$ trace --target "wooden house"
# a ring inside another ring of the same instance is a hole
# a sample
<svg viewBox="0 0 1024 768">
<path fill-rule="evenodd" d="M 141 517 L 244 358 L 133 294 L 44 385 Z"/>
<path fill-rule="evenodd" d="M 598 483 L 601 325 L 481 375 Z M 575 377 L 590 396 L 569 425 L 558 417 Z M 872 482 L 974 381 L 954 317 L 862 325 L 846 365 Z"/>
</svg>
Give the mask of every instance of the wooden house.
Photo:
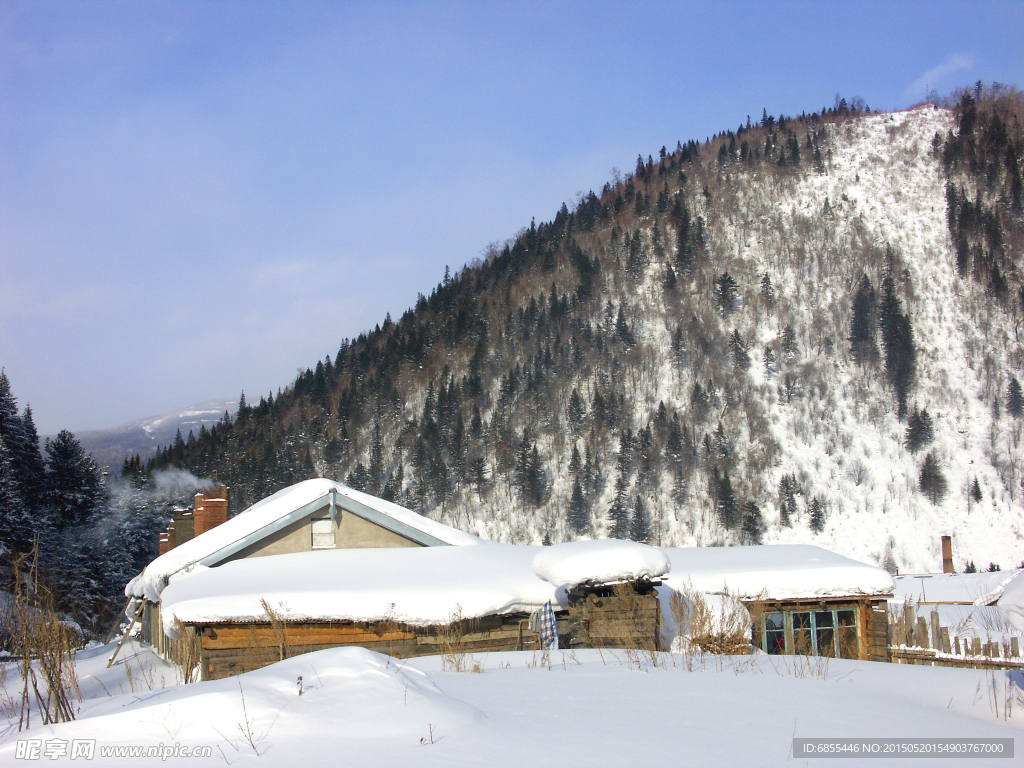
<svg viewBox="0 0 1024 768">
<path fill-rule="evenodd" d="M 547 647 L 639 647 L 651 651 L 660 649 L 660 613 L 653 587 L 669 562 L 660 551 L 642 544 L 618 541 L 578 542 L 551 547 L 516 546 L 480 541 L 476 546 L 334 551 L 242 560 L 175 579 L 162 593 L 166 634 L 194 636 L 204 679 L 214 679 L 256 668 L 295 654 L 344 645 L 358 645 L 402 658 L 431 654 L 455 658 L 468 653 L 542 649 L 544 616 L 557 627 L 558 642 L 548 627 Z M 538 557 L 585 552 L 598 566 L 588 566 L 571 585 L 551 582 L 535 565 Z M 642 567 L 645 557 L 663 563 L 661 570 Z"/>
<path fill-rule="evenodd" d="M 197 570 L 220 567 L 234 561 L 305 552 L 314 554 L 353 548 L 413 548 L 479 544 L 479 538 L 433 521 L 403 507 L 356 491 L 328 479 L 315 479 L 295 484 L 261 501 L 228 520 L 226 487 L 196 495 L 194 510 L 178 510 L 165 535 L 161 536 L 160 555 L 126 586 L 126 596 L 136 599 L 128 613 L 141 623 L 143 639 L 165 654 L 170 650 L 162 620 L 161 595 L 169 580 Z"/>
<path fill-rule="evenodd" d="M 263 500 L 236 517 L 189 539 L 180 538 L 127 586 L 126 594 L 137 599 L 145 639 L 167 654 L 171 637 L 184 638 L 198 650 L 203 678 L 214 679 L 260 667 L 291 655 L 342 645 L 359 645 L 400 657 L 510 650 L 540 650 L 539 618 L 548 603 L 555 619 L 561 647 L 663 648 L 663 602 L 672 589 L 735 597 L 750 609 L 753 645 L 770 654 L 807 654 L 886 661 L 886 600 L 893 594 L 893 579 L 883 570 L 812 546 L 792 545 L 722 548 L 656 548 L 624 541 L 575 542 L 548 547 L 510 546 L 485 541 L 326 479 L 301 483 Z M 197 506 L 190 526 L 198 530 L 203 516 Z"/>
</svg>

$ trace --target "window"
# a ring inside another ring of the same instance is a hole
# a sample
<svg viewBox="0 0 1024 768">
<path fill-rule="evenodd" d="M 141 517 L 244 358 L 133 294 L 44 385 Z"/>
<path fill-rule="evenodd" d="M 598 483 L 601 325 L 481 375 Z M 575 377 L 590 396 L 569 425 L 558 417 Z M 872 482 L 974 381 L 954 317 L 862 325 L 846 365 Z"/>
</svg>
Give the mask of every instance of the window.
<svg viewBox="0 0 1024 768">
<path fill-rule="evenodd" d="M 754 630 L 754 644 L 769 654 L 815 655 L 856 659 L 859 655 L 856 608 L 834 610 L 780 611 L 763 613 L 761 622 Z"/>
<path fill-rule="evenodd" d="M 834 619 L 834 611 L 815 611 L 814 615 L 815 633 L 816 644 L 815 645 L 815 651 L 819 656 L 835 657 L 835 642 Z"/>
<path fill-rule="evenodd" d="M 333 522 L 328 518 L 326 519 L 315 519 L 311 520 L 311 528 L 312 548 L 317 549 L 336 548 L 333 526 Z"/>
<path fill-rule="evenodd" d="M 765 645 L 764 650 L 770 654 L 784 654 L 786 649 L 784 621 L 784 614 L 780 612 L 776 613 L 768 613 L 765 617 Z"/>
<path fill-rule="evenodd" d="M 839 610 L 835 612 L 837 616 L 837 625 L 838 655 L 842 658 L 854 659 L 858 658 L 858 644 L 856 614 L 856 610 Z"/>
<path fill-rule="evenodd" d="M 815 651 L 813 644 L 813 637 L 811 620 L 812 614 L 809 612 L 792 612 L 794 646 L 793 653 L 800 655 L 813 655 Z"/>
</svg>

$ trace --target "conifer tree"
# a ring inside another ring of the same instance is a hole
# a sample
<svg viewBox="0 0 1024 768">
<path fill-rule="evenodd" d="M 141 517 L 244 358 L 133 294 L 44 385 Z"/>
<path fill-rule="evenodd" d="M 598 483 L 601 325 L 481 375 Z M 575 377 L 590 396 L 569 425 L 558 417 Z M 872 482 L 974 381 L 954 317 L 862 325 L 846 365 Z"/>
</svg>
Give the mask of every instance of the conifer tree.
<svg viewBox="0 0 1024 768">
<path fill-rule="evenodd" d="M 63 430 L 54 439 L 46 441 L 47 466 L 46 485 L 44 497 L 62 529 L 84 525 L 91 520 L 103 497 L 102 474 L 90 455 L 86 454 L 79 442 L 70 431 Z"/>
<path fill-rule="evenodd" d="M 866 275 L 862 275 L 852 303 L 852 315 L 850 339 L 852 356 L 855 362 L 861 365 L 877 361 L 878 356 L 875 331 L 876 325 L 876 298 L 874 288 Z"/>
<path fill-rule="evenodd" d="M 908 424 L 905 435 L 905 446 L 913 453 L 934 441 L 934 429 L 932 420 L 926 409 L 918 410 L 916 404 L 908 419 Z"/>
<path fill-rule="evenodd" d="M 757 505 L 752 501 L 748 501 L 743 506 L 743 517 L 741 529 L 745 543 L 753 545 L 761 544 L 765 529 L 765 525 L 762 513 Z"/>
<path fill-rule="evenodd" d="M 765 272 L 761 279 L 760 287 L 761 295 L 767 308 L 771 309 L 775 306 L 776 292 L 771 280 L 768 272 Z"/>
<path fill-rule="evenodd" d="M 810 529 L 816 533 L 821 533 L 824 529 L 826 514 L 824 504 L 819 497 L 815 496 L 812 500 L 810 507 L 809 524 Z"/>
<path fill-rule="evenodd" d="M 1021 418 L 1024 414 L 1024 394 L 1018 380 L 1015 376 L 1012 377 L 1007 389 L 1007 396 L 1006 411 L 1014 418 Z"/>
<path fill-rule="evenodd" d="M 766 377 L 769 379 L 774 378 L 778 372 L 778 367 L 775 354 L 771 346 L 767 344 L 764 348 L 763 359 Z"/>
<path fill-rule="evenodd" d="M 742 372 L 747 370 L 750 365 L 750 358 L 742 338 L 739 333 L 738 329 L 734 329 L 729 341 L 729 345 L 733 360 L 733 364 L 735 369 Z"/>
<path fill-rule="evenodd" d="M 8 559 L 13 551 L 26 552 L 31 538 L 31 523 L 22 499 L 11 461 L 4 440 L 0 436 L 0 564 L 6 568 L 9 564 Z"/>
<path fill-rule="evenodd" d="M 885 364 L 887 376 L 895 391 L 898 409 L 898 418 L 902 419 L 907 413 L 907 401 L 916 371 L 916 351 L 913 332 L 909 316 L 903 313 L 901 301 L 896 295 L 894 279 L 890 271 L 883 280 L 882 297 L 879 309 L 879 323 L 885 349 Z"/>
<path fill-rule="evenodd" d="M 736 311 L 738 304 L 738 285 L 735 279 L 726 271 L 715 280 L 715 285 L 716 299 L 720 312 L 724 317 L 728 317 Z"/>
<path fill-rule="evenodd" d="M 939 504 L 945 496 L 947 491 L 947 482 L 941 470 L 935 451 L 931 451 L 926 455 L 920 472 L 919 481 L 920 489 L 933 504 Z"/>
<path fill-rule="evenodd" d="M 782 339 L 781 349 L 787 360 L 793 360 L 799 358 L 799 348 L 797 343 L 796 334 L 792 324 L 787 324 L 784 329 Z"/>
<path fill-rule="evenodd" d="M 573 489 L 568 508 L 568 517 L 567 521 L 572 532 L 578 535 L 588 532 L 590 527 L 590 521 L 586 501 L 578 478 L 574 483 Z"/>
<path fill-rule="evenodd" d="M 731 530 L 738 522 L 739 509 L 737 500 L 734 494 L 728 472 L 724 471 L 719 475 L 717 468 L 714 473 L 717 487 L 716 510 L 720 521 L 724 528 Z"/>
<path fill-rule="evenodd" d="M 628 479 L 620 473 L 616 480 L 614 497 L 608 514 L 611 538 L 624 539 L 628 537 L 630 520 L 630 511 L 628 499 Z"/>
<path fill-rule="evenodd" d="M 647 512 L 640 496 L 637 496 L 634 503 L 633 512 L 631 518 L 629 538 L 634 541 L 641 542 L 648 542 L 650 535 L 650 523 L 649 516 Z"/>
<path fill-rule="evenodd" d="M 13 483 L 18 496 L 31 516 L 37 511 L 44 481 L 44 467 L 39 447 L 38 438 L 30 407 L 26 406 L 23 417 L 18 415 L 17 402 L 5 373 L 0 369 L 0 437 L 5 443 Z"/>
</svg>

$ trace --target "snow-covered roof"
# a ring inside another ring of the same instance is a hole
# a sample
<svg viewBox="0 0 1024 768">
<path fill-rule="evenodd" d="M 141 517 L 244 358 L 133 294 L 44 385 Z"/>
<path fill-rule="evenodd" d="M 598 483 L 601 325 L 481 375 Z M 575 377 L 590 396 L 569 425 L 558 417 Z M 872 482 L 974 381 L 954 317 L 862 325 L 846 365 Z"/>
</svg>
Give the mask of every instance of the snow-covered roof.
<svg viewBox="0 0 1024 768">
<path fill-rule="evenodd" d="M 763 594 L 769 599 L 791 599 L 892 594 L 894 580 L 885 570 L 847 558 L 816 546 L 806 545 L 766 545 L 743 547 L 682 548 L 663 548 L 671 561 L 671 574 L 664 580 L 667 585 L 678 589 L 689 581 L 700 593 L 721 593 L 725 591 L 740 599 L 754 599 Z"/>
<path fill-rule="evenodd" d="M 629 542 L 602 540 L 562 544 L 554 547 L 516 546 L 482 541 L 476 547 L 345 549 L 236 560 L 213 569 L 201 568 L 175 575 L 162 594 L 164 629 L 170 633 L 175 619 L 197 624 L 225 621 L 268 621 L 261 599 L 290 621 L 375 621 L 387 618 L 414 626 L 446 623 L 458 612 L 465 618 L 536 610 L 549 600 L 557 607 L 567 606 L 566 586 L 631 579 L 644 575 L 661 578 L 667 586 L 680 587 L 689 582 L 701 593 L 720 593 L 727 589 L 739 599 L 755 598 L 764 592 L 772 599 L 890 594 L 893 578 L 883 569 L 857 562 L 816 547 L 804 545 L 719 548 L 659 549 Z"/>
<path fill-rule="evenodd" d="M 569 588 L 586 583 L 599 584 L 632 581 L 643 578 L 655 580 L 670 572 L 671 565 L 668 558 L 662 550 L 635 541 L 603 540 L 569 542 L 544 548 L 533 558 L 533 568 L 537 576 L 557 586 Z"/>
<path fill-rule="evenodd" d="M 217 568 L 176 575 L 162 593 L 162 616 L 167 634 L 172 631 L 175 618 L 192 623 L 227 621 L 268 621 L 261 599 L 290 621 L 374 621 L 386 618 L 414 626 L 447 623 L 457 613 L 466 618 L 536 610 L 549 600 L 555 605 L 566 606 L 565 592 L 536 576 L 531 563 L 542 547 L 516 546 L 482 541 L 481 546 L 378 549 L 346 549 L 282 555 L 233 561 Z"/>
<path fill-rule="evenodd" d="M 894 577 L 895 585 L 893 602 L 901 604 L 907 602 L 914 604 L 937 604 L 990 605 L 1000 599 L 1006 586 L 1023 572 L 1017 568 L 1013 570 L 967 574 L 911 574 Z"/>
<path fill-rule="evenodd" d="M 144 597 L 155 602 L 160 601 L 160 594 L 173 574 L 199 566 L 215 566 L 255 542 L 286 527 L 295 520 L 326 506 L 336 506 L 425 546 L 474 545 L 481 543 L 479 538 L 429 519 L 401 506 L 355 490 L 329 479 L 311 479 L 288 487 L 258 502 L 224 523 L 178 546 L 157 558 L 127 585 L 125 592 L 128 597 Z"/>
</svg>

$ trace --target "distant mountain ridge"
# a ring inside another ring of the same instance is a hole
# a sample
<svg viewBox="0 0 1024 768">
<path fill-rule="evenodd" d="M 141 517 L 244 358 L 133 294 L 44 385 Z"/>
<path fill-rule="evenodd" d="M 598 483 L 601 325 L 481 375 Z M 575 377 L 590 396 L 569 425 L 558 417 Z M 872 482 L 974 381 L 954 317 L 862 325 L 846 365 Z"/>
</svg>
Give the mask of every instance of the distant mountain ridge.
<svg viewBox="0 0 1024 768">
<path fill-rule="evenodd" d="M 233 417 L 238 405 L 238 400 L 221 398 L 206 401 L 164 414 L 138 419 L 107 429 L 84 431 L 75 435 L 86 452 L 91 453 L 98 465 L 116 471 L 121 467 L 125 458 L 137 455 L 144 461 L 150 459 L 160 446 L 172 445 L 179 430 L 186 440 L 190 431 L 197 437 L 203 425 L 209 427 L 221 420 L 226 412 Z"/>
</svg>

